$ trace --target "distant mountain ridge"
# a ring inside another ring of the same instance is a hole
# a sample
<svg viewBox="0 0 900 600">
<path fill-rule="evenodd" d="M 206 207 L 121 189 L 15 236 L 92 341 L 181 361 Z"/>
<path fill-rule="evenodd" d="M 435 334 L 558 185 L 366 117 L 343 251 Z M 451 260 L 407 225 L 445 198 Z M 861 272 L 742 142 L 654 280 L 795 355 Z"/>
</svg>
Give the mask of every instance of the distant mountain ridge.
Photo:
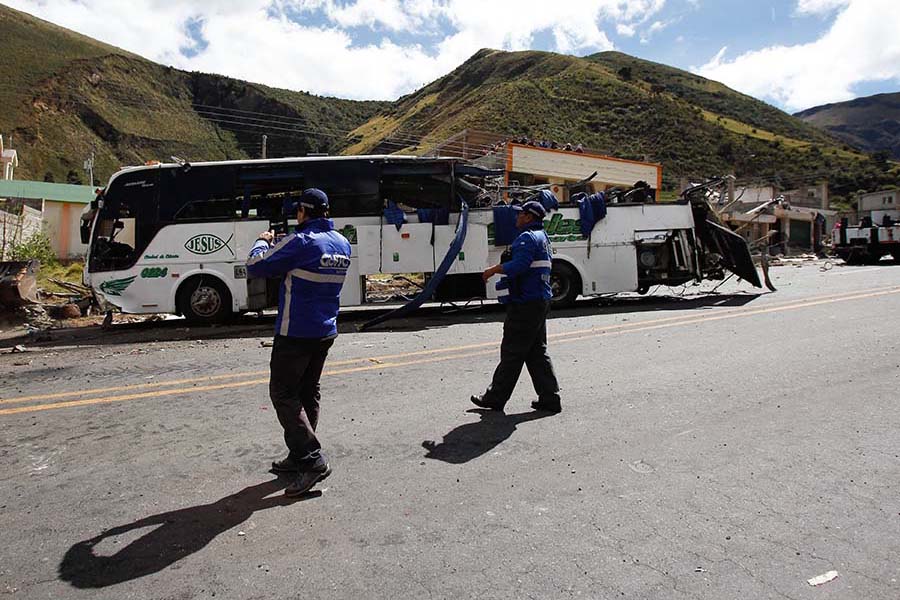
<svg viewBox="0 0 900 600">
<path fill-rule="evenodd" d="M 850 144 L 868 152 L 888 151 L 894 159 L 900 160 L 900 92 L 880 94 L 858 98 L 850 101 L 815 107 L 795 114 L 795 116 L 826 131 Z"/>
<path fill-rule="evenodd" d="M 511 52 L 484 49 L 447 75 L 402 98 L 352 133 L 349 153 L 393 151 L 407 144 L 405 151 L 414 152 L 467 128 L 526 135 L 533 138 L 583 144 L 591 149 L 614 156 L 660 162 L 664 167 L 664 187 L 676 188 L 681 178 L 694 179 L 733 172 L 748 183 L 773 183 L 786 189 L 828 179 L 835 197 L 846 197 L 862 188 L 873 188 L 899 176 L 894 165 L 876 165 L 870 158 L 823 131 L 765 103 L 688 72 L 610 51 L 582 58 L 537 51 Z M 422 138 L 430 143 L 409 143 Z"/>
</svg>

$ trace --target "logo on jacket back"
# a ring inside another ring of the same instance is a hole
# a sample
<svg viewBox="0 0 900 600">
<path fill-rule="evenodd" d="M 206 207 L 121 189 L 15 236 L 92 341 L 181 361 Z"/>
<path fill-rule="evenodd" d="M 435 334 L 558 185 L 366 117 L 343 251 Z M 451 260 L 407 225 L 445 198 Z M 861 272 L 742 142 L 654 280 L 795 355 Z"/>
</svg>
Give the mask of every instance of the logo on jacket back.
<svg viewBox="0 0 900 600">
<path fill-rule="evenodd" d="M 189 252 L 199 255 L 207 255 L 212 254 L 223 248 L 226 248 L 233 253 L 229 245 L 234 236 L 229 237 L 228 240 L 222 240 L 219 236 L 212 234 L 206 233 L 196 235 L 189 239 L 184 246 Z"/>
<path fill-rule="evenodd" d="M 323 254 L 320 260 L 320 266 L 325 268 L 348 269 L 351 264 L 350 258 L 346 256 L 337 254 Z"/>
</svg>

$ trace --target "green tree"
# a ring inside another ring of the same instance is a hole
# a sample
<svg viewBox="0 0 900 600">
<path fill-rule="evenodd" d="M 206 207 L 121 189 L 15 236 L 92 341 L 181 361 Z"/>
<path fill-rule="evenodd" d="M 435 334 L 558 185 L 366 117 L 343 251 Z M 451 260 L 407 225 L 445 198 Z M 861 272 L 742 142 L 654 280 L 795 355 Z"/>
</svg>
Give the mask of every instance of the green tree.
<svg viewBox="0 0 900 600">
<path fill-rule="evenodd" d="M 52 247 L 50 238 L 44 231 L 37 231 L 24 241 L 10 245 L 10 259 L 21 261 L 35 259 L 40 261 L 41 265 L 55 265 L 57 262 L 56 255 Z"/>
</svg>

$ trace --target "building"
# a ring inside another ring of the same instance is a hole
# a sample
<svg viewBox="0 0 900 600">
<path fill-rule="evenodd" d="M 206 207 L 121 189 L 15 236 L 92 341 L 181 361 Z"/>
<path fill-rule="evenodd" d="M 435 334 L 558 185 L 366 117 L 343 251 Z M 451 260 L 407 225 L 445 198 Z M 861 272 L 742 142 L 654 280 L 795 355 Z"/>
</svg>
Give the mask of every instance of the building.
<svg viewBox="0 0 900 600">
<path fill-rule="evenodd" d="M 780 192 L 773 186 L 751 187 L 738 190 L 734 203 L 724 202 L 722 220 L 746 239 L 750 243 L 764 244 L 766 239 L 783 251 L 789 247 L 806 251 L 820 251 L 837 219 L 838 212 L 828 209 L 829 193 L 827 181 L 817 185 Z"/>
<path fill-rule="evenodd" d="M 900 221 L 900 189 L 895 189 L 873 192 L 859 195 L 858 200 L 857 217 L 859 221 L 865 218 L 871 218 L 873 223 L 878 224 L 882 222 L 885 216 L 895 221 Z"/>
<path fill-rule="evenodd" d="M 829 189 L 827 180 L 818 184 L 791 190 L 782 191 L 781 194 L 784 198 L 791 206 L 829 210 L 830 198 Z"/>
<path fill-rule="evenodd" d="M 642 181 L 648 184 L 654 198 L 658 198 L 659 191 L 662 185 L 662 166 L 657 164 L 616 158 L 588 153 L 535 147 L 512 143 L 507 143 L 505 152 L 507 183 L 527 186 L 549 184 L 551 189 L 562 203 L 568 202 L 571 189 L 566 187 L 583 180 L 595 173 L 595 177 L 578 191 L 593 192 L 604 191 L 614 188 L 627 189 Z"/>
<path fill-rule="evenodd" d="M 18 165 L 18 159 L 17 152 L 13 149 L 4 147 L 3 135 L 0 135 L 0 180 L 13 180 L 14 170 Z"/>
<path fill-rule="evenodd" d="M 6 244 L 26 239 L 33 231 L 24 229 L 25 225 L 16 221 L 22 221 L 24 216 L 39 214 L 42 228 L 51 240 L 51 244 L 58 258 L 64 259 L 84 257 L 88 247 L 80 242 L 80 221 L 83 210 L 95 198 L 95 189 L 90 186 L 62 184 L 20 180 L 0 180 L 0 212 L 6 213 L 2 220 L 10 234 Z"/>
</svg>

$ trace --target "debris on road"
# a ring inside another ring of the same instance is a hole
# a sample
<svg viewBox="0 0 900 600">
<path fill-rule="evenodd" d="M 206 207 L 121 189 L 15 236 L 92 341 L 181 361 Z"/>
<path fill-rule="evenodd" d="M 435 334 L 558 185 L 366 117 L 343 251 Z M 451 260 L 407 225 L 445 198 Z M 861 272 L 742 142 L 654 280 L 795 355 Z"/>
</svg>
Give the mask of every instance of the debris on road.
<svg viewBox="0 0 900 600">
<path fill-rule="evenodd" d="M 836 570 L 832 570 L 827 572 L 823 574 L 812 578 L 807 581 L 810 586 L 818 586 L 832 581 L 837 578 L 839 574 Z"/>
<path fill-rule="evenodd" d="M 655 468 L 651 465 L 641 459 L 629 464 L 629 468 L 633 471 L 640 474 L 649 474 L 654 472 Z"/>
<path fill-rule="evenodd" d="M 37 273 L 41 263 L 35 259 L 27 261 L 12 261 L 0 262 L 0 305 L 13 308 L 22 306 L 37 302 Z"/>
<path fill-rule="evenodd" d="M 9 353 L 23 353 L 27 351 L 26 347 L 23 345 L 16 345 L 9 350 Z"/>
<path fill-rule="evenodd" d="M 260 346 L 263 347 L 271 347 L 275 344 L 273 340 L 261 340 L 260 342 Z"/>
</svg>

